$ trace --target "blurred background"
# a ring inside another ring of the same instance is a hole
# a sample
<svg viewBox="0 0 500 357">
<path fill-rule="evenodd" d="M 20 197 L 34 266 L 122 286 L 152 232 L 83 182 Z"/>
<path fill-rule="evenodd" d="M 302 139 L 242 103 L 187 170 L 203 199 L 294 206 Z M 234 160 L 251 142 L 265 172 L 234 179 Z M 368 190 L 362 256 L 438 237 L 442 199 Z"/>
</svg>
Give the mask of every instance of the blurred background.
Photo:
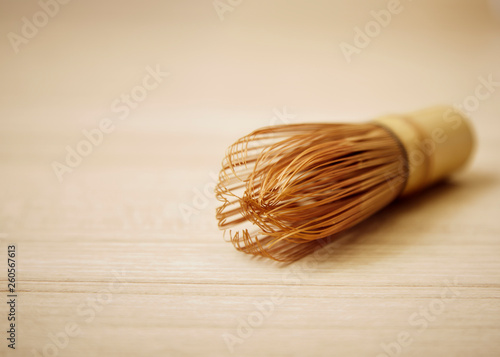
<svg viewBox="0 0 500 357">
<path fill-rule="evenodd" d="M 500 29 L 498 2 L 482 0 L 398 1 L 398 13 L 393 13 L 385 27 L 369 25 L 375 18 L 372 12 L 385 12 L 392 1 L 247 1 L 243 0 L 217 1 L 116 1 L 107 2 L 79 1 L 58 2 L 53 16 L 36 16 L 42 8 L 38 2 L 2 1 L 1 6 L 2 55 L 1 86 L 2 133 L 36 134 L 42 132 L 53 133 L 54 139 L 38 146 L 35 154 L 42 155 L 47 145 L 64 147 L 71 135 L 78 135 L 82 128 L 95 126 L 100 118 L 112 115 L 110 104 L 141 81 L 147 66 L 158 66 L 171 74 L 161 86 L 148 94 L 147 99 L 118 127 L 119 131 L 146 130 L 189 136 L 192 130 L 202 130 L 208 135 L 243 129 L 248 130 L 267 123 L 273 109 L 286 107 L 302 121 L 368 118 L 380 113 L 409 110 L 438 103 L 461 103 L 479 84 L 478 77 L 498 76 Z M 341 44 L 355 46 L 356 28 L 370 34 L 367 45 L 346 57 Z M 477 115 L 499 102 L 493 99 L 480 104 Z M 23 19 L 35 26 L 34 32 Z"/>
<path fill-rule="evenodd" d="M 96 129 L 103 117 L 113 121 L 113 131 L 72 171 L 58 166 L 66 185 L 90 171 L 93 165 L 111 167 L 121 160 L 137 159 L 138 163 L 162 163 L 161 171 L 182 175 L 182 167 L 197 168 L 199 173 L 177 183 L 176 199 L 190 201 L 192 187 L 210 181 L 206 172 L 218 171 L 223 152 L 232 141 L 258 127 L 285 122 L 324 121 L 358 121 L 393 112 L 403 112 L 441 103 L 465 108 L 475 122 L 484 148 L 497 134 L 489 129 L 489 122 L 497 122 L 500 111 L 498 84 L 490 90 L 497 92 L 478 102 L 466 100 L 485 81 L 500 81 L 500 13 L 498 0 L 328 1 L 199 0 L 181 1 L 50 1 L 37 2 L 2 1 L 0 5 L 1 52 L 0 113 L 0 157 L 3 165 L 20 165 L 28 160 L 31 171 L 28 188 L 46 176 L 47 184 L 59 179 L 53 166 L 54 162 L 65 164 L 68 144 L 73 150 L 84 137 L 81 131 Z M 167 73 L 155 89 L 134 93 L 139 100 L 126 99 L 148 74 L 147 67 Z M 4 194 L 12 193 L 12 188 L 4 188 Z"/>
<path fill-rule="evenodd" d="M 214 214 L 215 203 L 211 193 L 225 148 L 237 138 L 258 127 L 284 123 L 328 121 L 362 121 L 384 114 L 410 111 L 436 104 L 452 104 L 473 118 L 480 144 L 472 168 L 479 173 L 498 166 L 496 156 L 500 110 L 500 2 L 496 0 L 380 0 L 366 1 L 314 0 L 213 0 L 73 1 L 53 0 L 27 1 L 2 0 L 0 4 L 0 133 L 0 230 L 3 248 L 12 240 L 24 245 L 24 277 L 34 283 L 24 285 L 36 292 L 45 276 L 56 276 L 62 280 L 94 281 L 115 266 L 124 266 L 132 280 L 142 276 L 133 270 L 141 264 L 137 257 L 116 243 L 119 239 L 152 242 L 153 246 L 130 248 L 148 253 L 147 259 L 160 265 L 146 274 L 165 282 L 177 277 L 160 275 L 174 266 L 184 267 L 181 273 L 196 280 L 213 279 L 200 273 L 200 267 L 217 269 L 221 261 L 206 261 L 195 253 L 197 244 L 234 255 L 217 230 Z M 48 326 L 54 326 L 43 297 L 34 295 L 32 304 L 25 308 L 25 322 L 37 321 L 26 334 L 32 337 L 29 347 L 42 347 Z M 78 241 L 107 242 L 101 256 L 90 246 L 71 245 Z M 88 339 L 79 339 L 70 355 L 84 351 L 93 335 L 89 332 Z M 492 222 L 495 212 L 487 209 L 477 223 Z M 71 305 L 57 314 L 62 320 L 75 312 Z M 98 261 L 103 271 L 82 268 Z M 178 259 L 166 253 L 176 246 Z M 484 202 L 483 207 L 493 207 L 493 201 Z"/>
</svg>

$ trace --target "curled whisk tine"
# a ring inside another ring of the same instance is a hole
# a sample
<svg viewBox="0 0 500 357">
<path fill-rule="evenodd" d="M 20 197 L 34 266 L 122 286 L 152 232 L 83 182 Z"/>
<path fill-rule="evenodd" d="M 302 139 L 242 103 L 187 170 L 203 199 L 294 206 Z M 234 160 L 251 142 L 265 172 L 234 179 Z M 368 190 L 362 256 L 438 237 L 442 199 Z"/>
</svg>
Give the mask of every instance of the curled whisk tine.
<svg viewBox="0 0 500 357">
<path fill-rule="evenodd" d="M 401 160 L 404 156 L 397 140 L 384 129 L 374 124 L 292 124 L 259 129 L 237 141 L 227 149 L 215 193 L 221 204 L 216 213 L 220 228 L 229 231 L 230 240 L 237 250 L 282 261 L 296 260 L 312 252 L 318 247 L 317 240 L 327 238 L 353 226 L 391 202 L 399 193 L 405 181 L 400 179 Z"/>
</svg>

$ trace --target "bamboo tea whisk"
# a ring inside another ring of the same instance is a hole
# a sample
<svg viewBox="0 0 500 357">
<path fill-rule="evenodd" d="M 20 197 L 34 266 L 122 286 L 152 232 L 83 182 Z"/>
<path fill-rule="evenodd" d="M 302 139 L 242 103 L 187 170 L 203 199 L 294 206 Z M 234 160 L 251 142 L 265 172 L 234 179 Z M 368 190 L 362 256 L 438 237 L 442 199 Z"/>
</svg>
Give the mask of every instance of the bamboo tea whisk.
<svg viewBox="0 0 500 357">
<path fill-rule="evenodd" d="M 314 123 L 281 125 L 259 129 L 240 139 L 227 149 L 215 191 L 217 199 L 223 203 L 216 211 L 219 227 L 229 234 L 230 239 L 237 250 L 282 261 L 296 260 L 312 252 L 318 246 L 316 240 L 326 238 L 352 227 L 381 209 L 397 197 L 415 193 L 444 178 L 463 167 L 471 155 L 474 143 L 471 125 L 463 115 L 449 107 L 435 107 L 409 114 L 384 116 L 364 124 Z"/>
</svg>

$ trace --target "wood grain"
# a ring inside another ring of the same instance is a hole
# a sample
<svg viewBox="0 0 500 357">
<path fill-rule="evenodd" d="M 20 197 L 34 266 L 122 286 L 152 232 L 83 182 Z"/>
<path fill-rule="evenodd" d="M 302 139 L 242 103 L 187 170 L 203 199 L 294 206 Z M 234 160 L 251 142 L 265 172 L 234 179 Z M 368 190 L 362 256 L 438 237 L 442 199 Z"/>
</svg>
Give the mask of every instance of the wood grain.
<svg viewBox="0 0 500 357">
<path fill-rule="evenodd" d="M 363 120 L 388 112 L 412 110 L 436 103 L 463 103 L 481 83 L 477 77 L 499 79 L 499 26 L 486 19 L 485 8 L 436 11 L 432 2 L 423 2 L 406 11 L 352 63 L 347 65 L 336 44 L 361 21 L 353 16 L 386 6 L 379 1 L 346 17 L 338 13 L 332 20 L 322 15 L 324 5 L 337 14 L 334 5 L 244 3 L 221 23 L 209 1 L 204 7 L 151 3 L 147 11 L 128 2 L 90 3 L 70 3 L 16 56 L 6 40 L 2 70 L 0 153 L 0 329 L 0 356 L 500 356 L 500 192 L 498 87 L 470 114 L 477 130 L 479 144 L 473 164 L 463 173 L 416 196 L 396 202 L 302 261 L 287 265 L 246 256 L 225 242 L 214 218 L 213 175 L 218 172 L 225 147 L 255 127 L 272 124 L 277 111 L 289 111 L 292 121 Z M 110 115 L 116 128 L 59 183 L 52 166 L 54 161 L 64 162 L 67 149 L 85 139 L 81 129 L 92 130 Z M 129 93 L 157 63 L 173 73 L 121 122 L 109 106 L 123 93 Z M 7 349 L 7 245 L 17 245 L 17 328 L 16 350 Z M 1 21 L 3 34 L 18 28 L 21 18 L 37 8 L 10 4 L 11 20 Z M 430 13 L 442 18 L 442 27 L 431 21 L 429 30 L 414 25 Z M 281 25 L 297 39 L 292 45 L 289 36 L 281 37 Z M 470 22 L 455 24 L 473 9 Z M 122 6 L 110 26 L 111 13 Z M 418 48 L 406 46 L 407 35 Z"/>
</svg>

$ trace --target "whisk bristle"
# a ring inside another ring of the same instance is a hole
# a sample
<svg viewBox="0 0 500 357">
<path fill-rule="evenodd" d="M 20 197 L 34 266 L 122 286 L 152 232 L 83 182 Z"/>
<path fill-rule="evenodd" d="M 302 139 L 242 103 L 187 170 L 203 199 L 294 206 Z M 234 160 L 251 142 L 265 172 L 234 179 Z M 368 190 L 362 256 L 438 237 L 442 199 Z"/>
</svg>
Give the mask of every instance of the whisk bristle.
<svg viewBox="0 0 500 357">
<path fill-rule="evenodd" d="M 216 213 L 220 228 L 229 232 L 231 242 L 239 250 L 249 254 L 265 256 L 280 261 L 296 260 L 312 252 L 318 247 L 317 240 L 328 238 L 353 226 L 391 202 L 403 189 L 407 173 L 404 149 L 390 132 L 375 123 L 363 124 L 297 124 L 277 126 L 260 129 L 240 139 L 230 146 L 223 161 L 218 184 L 215 190 L 217 199 L 222 202 Z"/>
</svg>

